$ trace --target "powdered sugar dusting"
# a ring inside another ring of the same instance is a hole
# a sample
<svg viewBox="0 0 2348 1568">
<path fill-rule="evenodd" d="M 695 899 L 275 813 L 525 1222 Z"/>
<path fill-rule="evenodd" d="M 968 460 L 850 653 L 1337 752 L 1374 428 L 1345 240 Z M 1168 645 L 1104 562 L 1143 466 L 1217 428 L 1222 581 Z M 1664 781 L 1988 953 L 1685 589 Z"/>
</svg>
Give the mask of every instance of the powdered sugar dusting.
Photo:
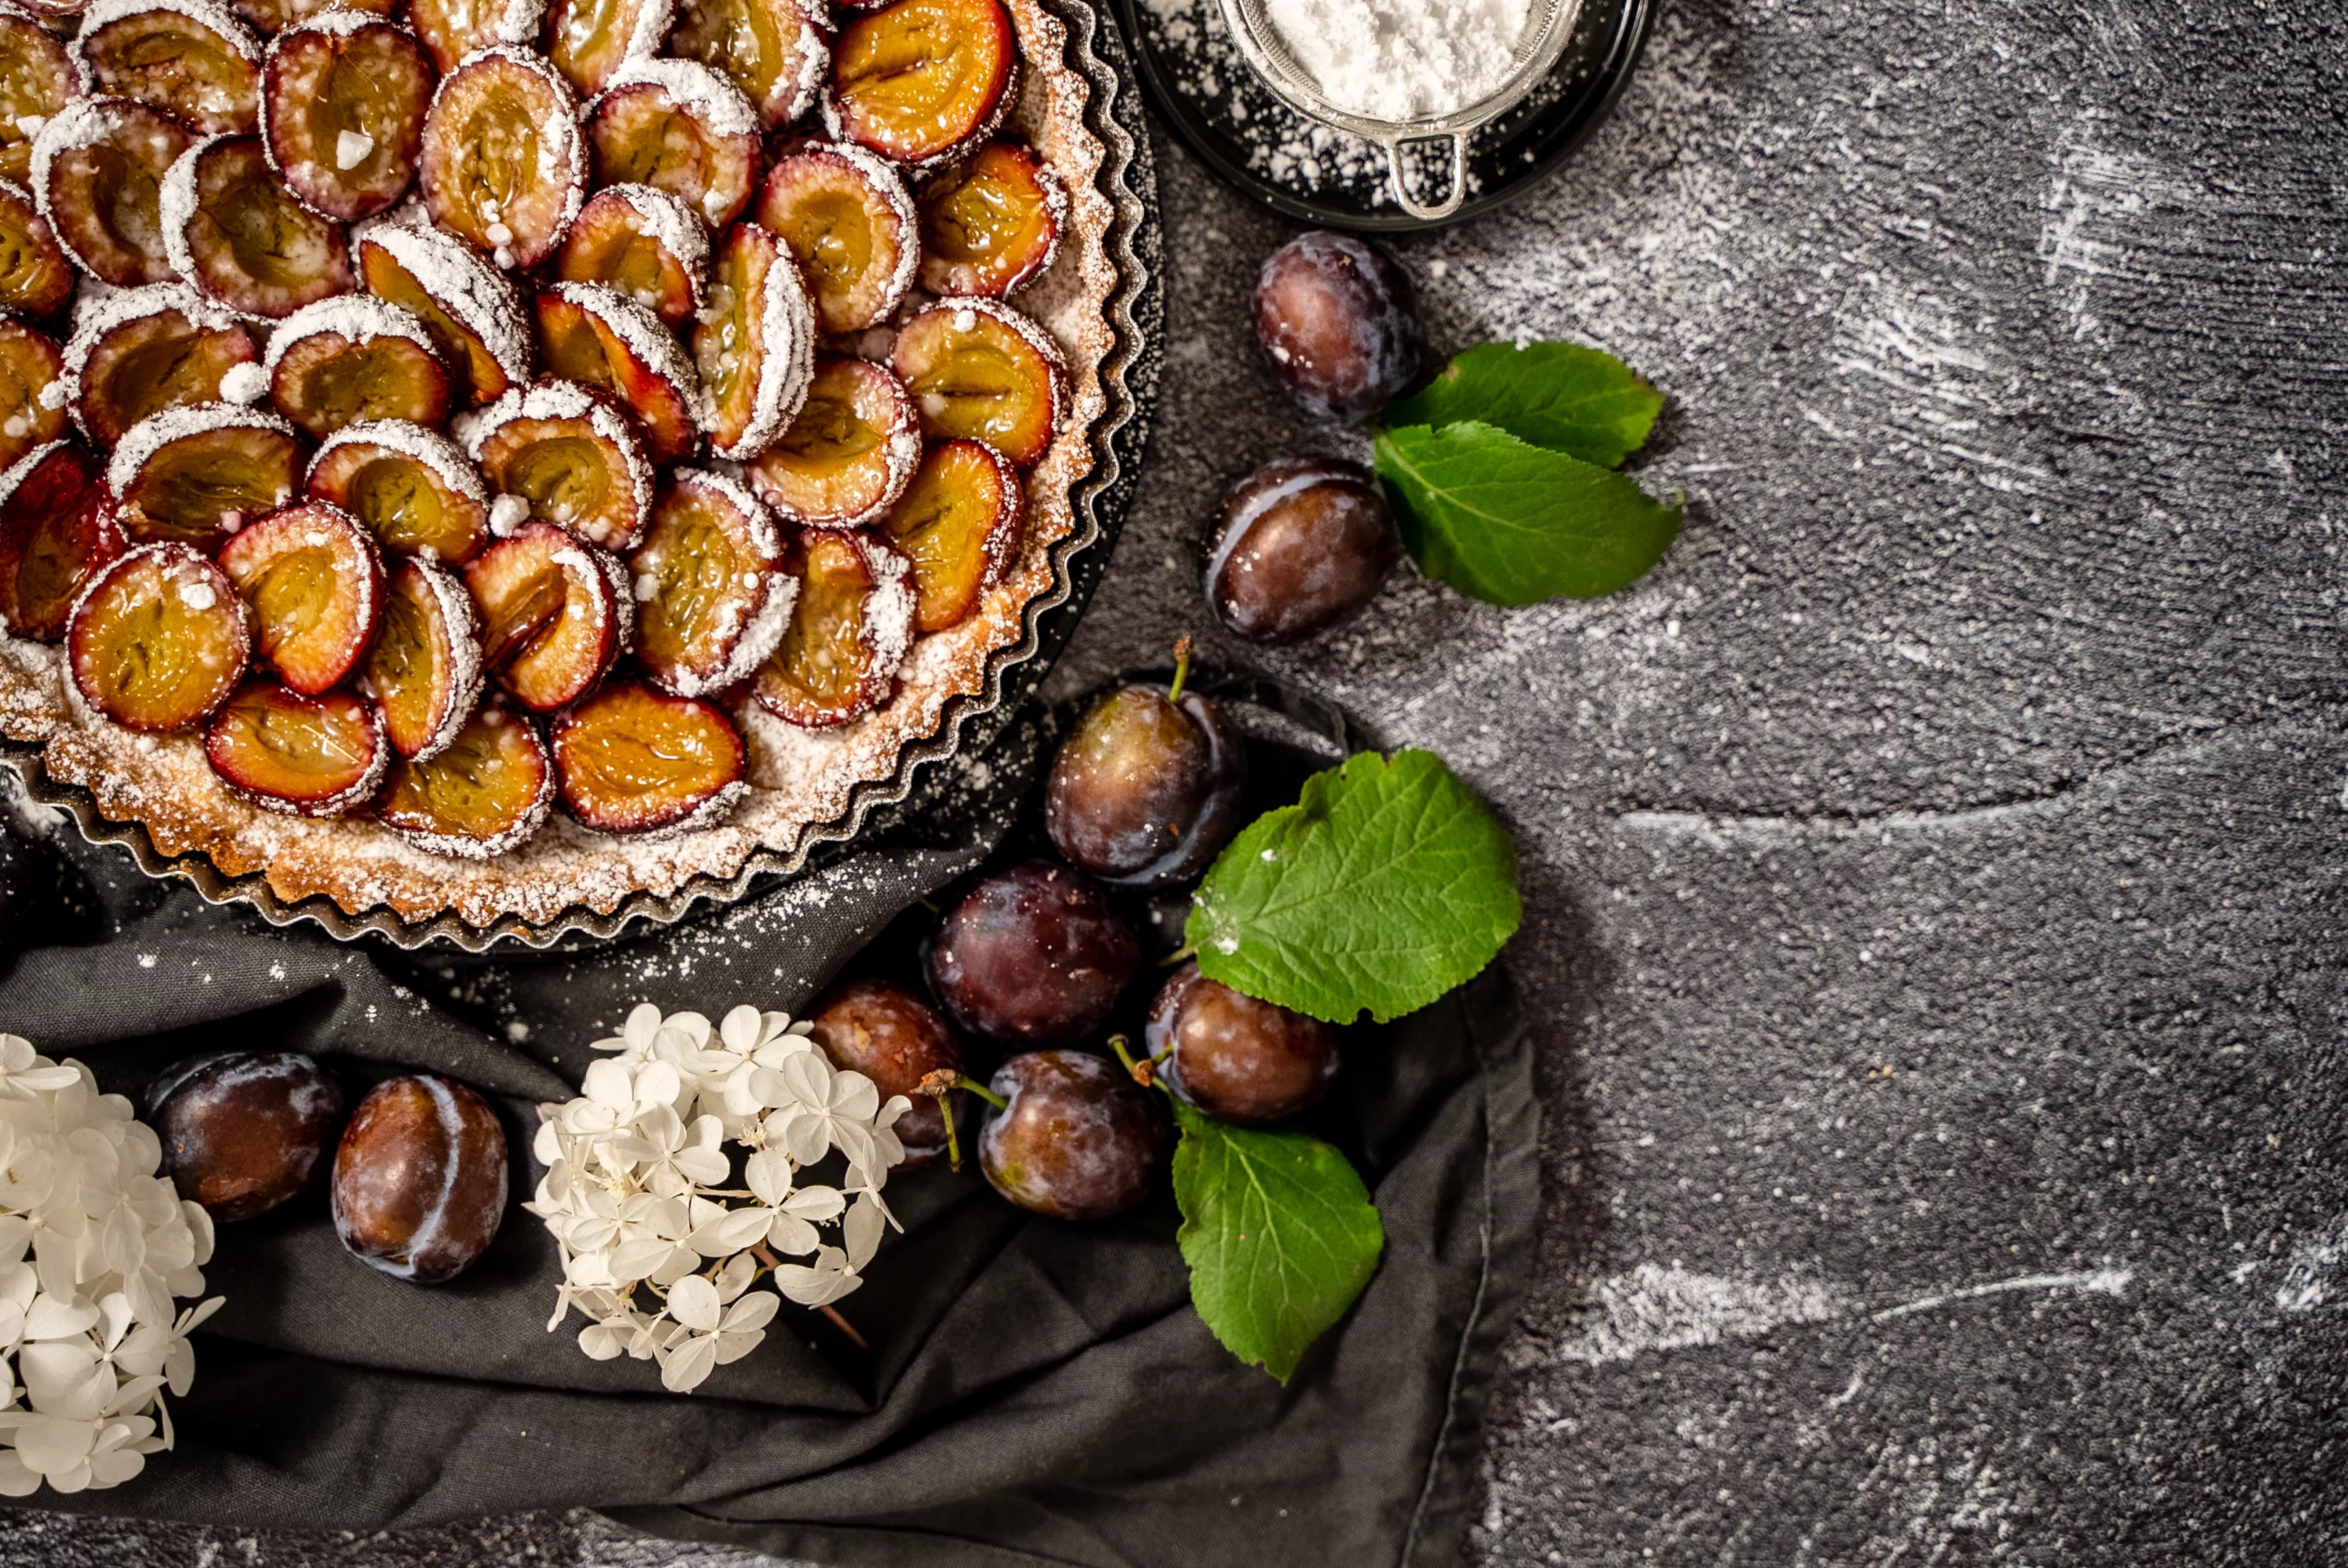
<svg viewBox="0 0 2348 1568">
<path fill-rule="evenodd" d="M 756 137 L 760 129 L 757 114 L 743 93 L 729 80 L 696 61 L 667 58 L 637 58 L 626 61 L 609 79 L 604 94 L 590 110 L 590 117 L 608 99 L 634 86 L 651 85 L 660 89 L 676 110 L 696 120 L 709 134 L 726 138 Z"/>
<path fill-rule="evenodd" d="M 708 229 L 688 203 L 670 193 L 641 183 L 623 183 L 607 186 L 596 193 L 592 203 L 610 202 L 626 206 L 634 215 L 639 231 L 648 236 L 679 262 L 692 281 L 693 298 L 697 306 L 702 297 L 709 259 Z"/>
<path fill-rule="evenodd" d="M 63 348 L 63 381 L 79 423 L 83 375 L 102 338 L 124 326 L 170 312 L 178 312 L 193 329 L 210 332 L 236 331 L 243 322 L 236 313 L 216 304 L 183 282 L 170 282 L 113 292 L 100 298 L 79 299 L 72 330 Z"/>
<path fill-rule="evenodd" d="M 273 413 L 219 402 L 181 406 L 157 412 L 131 427 L 114 449 L 105 472 L 106 488 L 116 497 L 126 494 L 141 468 L 164 446 L 188 437 L 224 429 L 248 429 L 275 434 L 290 440 L 296 439 L 293 425 Z"/>
<path fill-rule="evenodd" d="M 438 353 L 422 320 L 408 309 L 369 294 L 346 294 L 322 300 L 295 311 L 275 328 L 261 366 L 272 378 L 285 353 L 296 344 L 313 337 L 339 336 L 355 345 L 376 339 L 399 337 L 416 344 L 437 359 Z"/>
<path fill-rule="evenodd" d="M 195 22 L 217 36 L 229 50 L 249 62 L 258 65 L 263 57 L 263 46 L 259 35 L 229 8 L 212 0 L 97 0 L 83 13 L 82 27 L 73 52 L 83 72 L 85 91 L 93 89 L 85 52 L 87 43 L 100 29 L 123 19 L 159 11 L 169 11 Z"/>
<path fill-rule="evenodd" d="M 492 503 L 477 468 L 448 436 L 404 419 L 354 422 L 331 435 L 315 454 L 307 472 L 313 479 L 331 454 L 349 447 L 362 446 L 406 457 L 426 467 L 445 487 L 484 509 Z"/>
<path fill-rule="evenodd" d="M 676 337 L 651 310 L 623 293 L 600 283 L 556 283 L 548 292 L 595 316 L 613 332 L 643 369 L 669 381 L 681 393 L 686 407 L 698 425 L 707 425 L 709 415 L 698 370 Z"/>
<path fill-rule="evenodd" d="M 533 347 L 523 299 L 512 281 L 480 259 L 464 242 L 436 228 L 387 225 L 368 231 L 360 245 L 377 247 L 407 272 L 428 296 L 477 337 L 509 380 L 519 384 L 528 379 Z"/>
<path fill-rule="evenodd" d="M 233 138 L 225 134 L 196 140 L 171 165 L 161 182 L 159 195 L 159 222 L 166 253 L 172 269 L 192 284 L 197 283 L 199 275 L 187 232 L 198 210 L 197 175 L 203 156 Z"/>
</svg>

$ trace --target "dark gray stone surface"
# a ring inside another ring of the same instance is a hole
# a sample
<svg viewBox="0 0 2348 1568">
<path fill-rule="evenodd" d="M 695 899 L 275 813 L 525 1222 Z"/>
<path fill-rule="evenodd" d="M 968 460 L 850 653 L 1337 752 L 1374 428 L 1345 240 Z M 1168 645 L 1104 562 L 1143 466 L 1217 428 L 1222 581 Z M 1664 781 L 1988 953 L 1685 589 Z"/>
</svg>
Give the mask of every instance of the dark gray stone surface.
<svg viewBox="0 0 2348 1568">
<path fill-rule="evenodd" d="M 2319 1563 L 2348 1560 L 2341 1309 L 2348 1242 L 2342 986 L 2343 700 L 2338 528 L 2344 418 L 2342 13 L 2309 0 L 2085 0 L 2066 6 L 1717 0 L 1669 5 L 1623 110 L 1572 168 L 1506 215 L 1398 248 L 1421 277 L 1445 350 L 1490 336 L 1577 336 L 1645 369 L 1674 400 L 1645 478 L 1690 496 L 1686 536 L 1653 578 L 1615 600 L 1501 613 L 1401 580 L 1362 625 L 1268 663 L 1347 702 L 1389 738 L 1440 751 L 1506 813 L 1523 847 L 1530 919 L 1512 957 L 1543 1042 L 1547 1178 L 1538 1281 L 1489 1441 L 1489 1493 L 1470 1558 L 1495 1564 Z M 1195 547 L 1220 486 L 1261 458 L 1346 441 L 1292 414 L 1249 357 L 1241 309 L 1255 260 L 1286 233 L 1160 148 L 1174 281 L 1168 393 L 1142 497 L 1103 592 L 1054 686 L 1072 690 L 1202 627 Z M 725 1564 L 759 1560 L 634 1540 L 584 1515 L 362 1540 L 262 1539 L 18 1516 L 0 1534 L 0 1561 L 52 1564 Z"/>
</svg>

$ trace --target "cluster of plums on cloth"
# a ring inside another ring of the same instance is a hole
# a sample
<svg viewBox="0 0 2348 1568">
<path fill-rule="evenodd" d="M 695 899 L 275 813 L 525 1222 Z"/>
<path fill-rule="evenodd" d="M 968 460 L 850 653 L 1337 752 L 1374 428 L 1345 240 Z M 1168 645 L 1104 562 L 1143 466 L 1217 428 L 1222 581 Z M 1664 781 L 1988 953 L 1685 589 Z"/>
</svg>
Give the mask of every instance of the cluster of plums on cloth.
<svg viewBox="0 0 2348 1568">
<path fill-rule="evenodd" d="M 291 1052 L 239 1050 L 192 1058 L 165 1072 L 148 1091 L 147 1112 L 163 1147 L 163 1166 L 183 1197 L 202 1205 L 216 1222 L 246 1220 L 280 1208 L 307 1188 L 330 1159 L 329 1197 L 338 1235 L 351 1254 L 385 1272 L 424 1285 L 449 1280 L 479 1260 L 495 1236 L 505 1208 L 508 1179 L 507 1146 L 497 1115 L 476 1090 L 429 1073 L 397 1077 L 375 1085 L 345 1120 L 346 1099 L 338 1080 L 312 1057 Z"/>
<path fill-rule="evenodd" d="M 959 1153 L 955 1119 L 981 1100 L 977 1163 L 997 1192 L 1025 1209 L 1063 1220 L 1104 1219 L 1148 1198 L 1173 1141 L 1166 1109 L 1150 1078 L 1210 1117 L 1253 1125 L 1288 1121 L 1323 1099 L 1339 1068 L 1340 1028 L 1247 997 L 1202 974 L 1194 961 L 1165 973 L 1148 1010 L 1139 1072 L 1106 1055 L 1108 1021 L 1146 969 L 1143 943 L 1116 896 L 1161 894 L 1199 878 L 1239 827 L 1247 766 L 1241 735 L 1212 699 L 1184 689 L 1185 657 L 1172 684 L 1128 683 L 1096 700 L 1061 745 L 1045 788 L 1045 830 L 1056 856 L 1034 856 L 984 874 L 947 904 L 922 950 L 923 986 L 871 974 L 847 979 L 816 1003 L 813 1034 L 837 1065 L 867 1073 L 885 1094 L 906 1094 L 915 1106 L 896 1126 L 912 1165 Z M 983 1084 L 966 1072 L 979 1052 L 1002 1058 Z"/>
<path fill-rule="evenodd" d="M 1306 638 L 1352 618 L 1373 599 L 1402 553 L 1394 520 L 1374 478 L 1357 463 L 1325 456 L 1276 458 L 1240 480 L 1227 492 L 1209 544 L 1204 591 L 1212 610 L 1229 631 L 1257 644 L 1284 644 Z M 1357 237 L 1314 230 L 1282 246 L 1262 265 L 1254 298 L 1254 325 L 1266 363 L 1297 403 L 1315 415 L 1351 423 L 1366 419 L 1408 390 L 1422 368 L 1425 334 L 1410 274 L 1390 256 Z"/>
</svg>

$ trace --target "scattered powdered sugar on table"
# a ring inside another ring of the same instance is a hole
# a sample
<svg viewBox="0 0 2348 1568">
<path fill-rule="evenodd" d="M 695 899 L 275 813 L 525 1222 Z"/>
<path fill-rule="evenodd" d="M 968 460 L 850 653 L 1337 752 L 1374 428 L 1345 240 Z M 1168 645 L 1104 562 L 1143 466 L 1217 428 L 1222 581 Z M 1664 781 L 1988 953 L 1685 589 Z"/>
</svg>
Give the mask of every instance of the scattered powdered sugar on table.
<svg viewBox="0 0 2348 1568">
<path fill-rule="evenodd" d="M 1352 187 L 1380 204 L 1389 204 L 1383 152 L 1374 144 L 1304 117 L 1276 99 L 1248 67 L 1224 24 L 1217 0 L 1140 0 L 1144 26 L 1177 91 L 1202 103 L 1228 98 L 1228 116 L 1245 128 L 1247 168 L 1275 182 L 1309 192 Z"/>
<path fill-rule="evenodd" d="M 1295 62 L 1310 75 L 1333 105 L 1379 120 L 1397 121 L 1445 115 L 1481 101 L 1507 79 L 1531 13 L 1528 0 L 1266 0 L 1265 15 Z"/>
</svg>

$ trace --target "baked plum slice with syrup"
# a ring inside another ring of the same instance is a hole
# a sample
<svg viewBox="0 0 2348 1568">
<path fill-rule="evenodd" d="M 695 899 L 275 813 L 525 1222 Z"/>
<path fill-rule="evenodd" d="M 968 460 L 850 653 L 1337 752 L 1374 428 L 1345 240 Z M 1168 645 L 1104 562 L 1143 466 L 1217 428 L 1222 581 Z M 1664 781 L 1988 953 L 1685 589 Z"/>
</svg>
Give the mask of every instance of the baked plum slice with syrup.
<svg viewBox="0 0 2348 1568">
<path fill-rule="evenodd" d="M 8 635 L 52 643 L 62 637 L 81 591 L 127 548 L 105 491 L 101 460 L 77 443 L 59 442 L 27 455 L 0 476 L 0 624 Z"/>
<path fill-rule="evenodd" d="M 371 536 L 348 514 L 327 503 L 311 501 L 264 516 L 236 534 L 220 552 L 219 562 L 253 613 L 257 659 L 272 667 L 287 687 L 302 695 L 316 695 L 341 683 L 358 665 L 373 635 L 382 610 L 383 581 L 379 558 Z"/>
<path fill-rule="evenodd" d="M 759 701 L 777 717 L 800 727 L 823 728 L 847 723 L 880 706 L 894 692 L 897 674 L 911 644 L 914 611 L 907 562 L 890 547 L 855 531 L 803 528 L 789 548 L 789 569 L 800 582 L 788 626 L 776 651 L 758 668 L 753 690 Z"/>
<path fill-rule="evenodd" d="M 90 707 L 127 729 L 154 733 L 184 730 L 202 723 L 228 700 L 245 672 L 251 646 L 250 617 L 233 583 L 218 566 L 183 545 L 164 543 L 140 547 L 116 558 L 96 576 L 77 602 L 67 634 L 68 666 L 76 689 Z"/>
<path fill-rule="evenodd" d="M 535 723 L 493 701 L 482 703 L 447 745 L 426 757 L 394 759 L 376 806 L 377 819 L 408 843 L 427 853 L 483 861 L 518 847 L 537 831 L 549 812 L 554 796 L 553 767 Z"/>
<path fill-rule="evenodd" d="M 826 116 L 836 134 L 917 172 L 940 166 L 992 133 L 1014 100 L 1019 53 L 1012 23 L 998 0 L 900 0 L 859 17 L 844 30 L 835 47 Z"/>
<path fill-rule="evenodd" d="M 683 832 L 716 821 L 747 792 L 745 749 L 739 734 L 719 710 L 706 701 L 660 693 L 641 681 L 615 680 L 566 710 L 552 723 L 551 744 L 560 800 L 571 817 L 593 830 L 621 834 Z"/>
<path fill-rule="evenodd" d="M 891 365 L 914 400 L 926 438 L 979 440 L 995 448 L 1020 468 L 1031 467 L 1045 456 L 1065 414 L 1068 374 L 1058 348 L 1036 324 L 1000 302 L 972 297 L 942 301 L 908 321 L 897 335 Z"/>
<path fill-rule="evenodd" d="M 368 801 L 380 786 L 391 756 L 380 717 L 367 700 L 345 690 L 306 696 L 270 680 L 249 680 L 238 689 L 209 721 L 205 736 L 205 756 L 214 773 L 239 795 L 265 811 L 313 818 L 333 818 Z"/>
<path fill-rule="evenodd" d="M 628 562 L 637 604 L 635 657 L 654 686 L 677 696 L 698 697 L 718 693 L 745 680 L 775 651 L 787 629 L 800 583 L 788 570 L 782 538 L 767 509 L 736 482 L 716 473 L 681 469 L 664 488 L 644 540 Z"/>
<path fill-rule="evenodd" d="M 480 614 L 462 581 L 451 571 L 427 561 L 409 560 L 401 565 L 386 585 L 382 619 L 361 669 L 360 685 L 376 702 L 391 749 L 403 758 L 424 760 L 451 745 L 474 709 L 484 679 Z"/>
<path fill-rule="evenodd" d="M 818 526 L 858 527 L 879 520 L 912 482 L 923 452 L 919 424 L 910 395 L 890 370 L 859 359 L 829 355 L 817 360 L 805 401 L 781 436 L 746 469 L 752 486 L 788 520 Z"/>
<path fill-rule="evenodd" d="M 947 630 L 974 614 L 985 591 L 1000 580 L 1017 553 L 1025 502 L 1019 475 L 1007 458 L 992 448 L 974 441 L 952 440 L 931 447 L 905 492 L 881 518 L 878 530 L 910 560 L 916 600 L 915 630 L 923 635 Z"/>
<path fill-rule="evenodd" d="M 528 522 L 465 568 L 466 583 L 482 614 L 482 663 L 488 676 L 526 709 L 543 713 L 563 707 L 592 690 L 615 664 L 630 640 L 633 605 L 623 569 L 611 557 L 552 525 Z"/>
</svg>

